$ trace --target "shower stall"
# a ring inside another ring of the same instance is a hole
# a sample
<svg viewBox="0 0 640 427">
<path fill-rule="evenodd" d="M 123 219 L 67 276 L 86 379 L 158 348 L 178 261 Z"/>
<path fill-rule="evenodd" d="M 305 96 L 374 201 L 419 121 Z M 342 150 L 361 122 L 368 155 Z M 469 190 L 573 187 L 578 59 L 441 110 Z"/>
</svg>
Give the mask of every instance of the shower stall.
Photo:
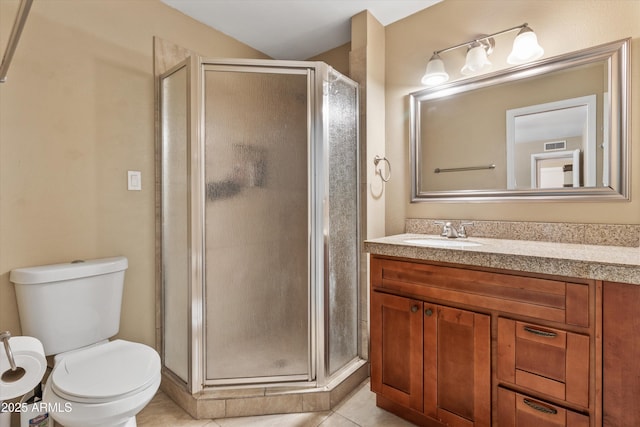
<svg viewBox="0 0 640 427">
<path fill-rule="evenodd" d="M 321 62 L 261 60 L 211 60 L 192 56 L 160 76 L 160 163 L 161 340 L 164 371 L 189 393 L 257 387 L 321 388 L 365 363 L 360 356 L 359 219 L 358 85 Z"/>
</svg>

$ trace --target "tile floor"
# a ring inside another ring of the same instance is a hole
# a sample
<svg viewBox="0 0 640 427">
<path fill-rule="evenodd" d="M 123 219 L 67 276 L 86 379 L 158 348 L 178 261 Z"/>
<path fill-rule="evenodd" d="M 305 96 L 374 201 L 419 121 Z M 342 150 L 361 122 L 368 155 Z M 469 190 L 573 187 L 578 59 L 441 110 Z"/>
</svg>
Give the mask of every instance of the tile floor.
<svg viewBox="0 0 640 427">
<path fill-rule="evenodd" d="M 375 396 L 370 390 L 369 379 L 363 383 L 332 411 L 259 416 L 205 420 L 195 420 L 178 406 L 163 392 L 159 392 L 141 413 L 137 416 L 137 423 L 139 427 L 271 427 L 397 427 L 413 427 L 413 425 L 375 406 Z"/>
</svg>

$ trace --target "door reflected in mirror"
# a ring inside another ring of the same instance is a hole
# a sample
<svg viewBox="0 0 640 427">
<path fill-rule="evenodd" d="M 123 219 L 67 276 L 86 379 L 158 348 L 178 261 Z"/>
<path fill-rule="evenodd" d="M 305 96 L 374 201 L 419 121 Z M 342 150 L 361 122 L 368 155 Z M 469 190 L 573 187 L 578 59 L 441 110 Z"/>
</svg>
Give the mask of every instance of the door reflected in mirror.
<svg viewBox="0 0 640 427">
<path fill-rule="evenodd" d="M 582 186 L 582 178 L 580 162 L 581 149 L 576 149 L 572 151 L 565 151 L 545 153 L 537 153 L 531 155 L 531 183 L 530 188 L 546 189 L 553 188 L 570 188 Z"/>
<path fill-rule="evenodd" d="M 600 125 L 601 132 L 597 135 L 597 110 L 602 111 L 602 96 L 598 107 L 597 95 L 593 95 L 508 110 L 506 114 L 507 140 L 507 189 L 556 188 L 557 187 L 542 186 L 534 180 L 537 162 L 549 164 L 567 157 L 577 157 L 576 161 L 571 162 L 575 166 L 570 174 L 572 185 L 563 187 L 605 187 L 602 181 L 604 152 L 606 138 Z M 600 182 L 596 181 L 596 176 L 600 176 Z M 536 158 L 539 162 L 531 161 Z"/>
</svg>

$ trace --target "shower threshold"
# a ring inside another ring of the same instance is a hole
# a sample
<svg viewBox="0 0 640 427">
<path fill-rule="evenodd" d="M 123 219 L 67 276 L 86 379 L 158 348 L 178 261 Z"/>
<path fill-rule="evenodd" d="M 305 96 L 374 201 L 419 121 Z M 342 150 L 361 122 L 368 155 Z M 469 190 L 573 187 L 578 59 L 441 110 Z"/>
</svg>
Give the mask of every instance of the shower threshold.
<svg viewBox="0 0 640 427">
<path fill-rule="evenodd" d="M 195 419 L 208 419 L 304 412 L 327 411 L 338 405 L 349 393 L 357 388 L 369 375 L 369 363 L 362 359 L 356 359 L 344 368 L 325 385 L 320 387 L 314 383 L 286 383 L 263 385 L 243 385 L 207 387 L 202 391 L 193 395 L 184 388 L 184 383 L 167 370 L 163 371 L 161 390 Z"/>
</svg>

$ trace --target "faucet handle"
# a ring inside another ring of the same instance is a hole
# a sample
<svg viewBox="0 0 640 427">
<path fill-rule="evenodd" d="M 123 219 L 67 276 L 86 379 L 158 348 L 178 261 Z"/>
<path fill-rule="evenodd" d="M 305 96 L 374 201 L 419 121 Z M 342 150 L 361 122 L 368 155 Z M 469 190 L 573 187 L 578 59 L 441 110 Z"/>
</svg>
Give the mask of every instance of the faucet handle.
<svg viewBox="0 0 640 427">
<path fill-rule="evenodd" d="M 452 223 L 449 221 L 434 221 L 434 224 L 441 225 L 443 226 L 443 228 L 440 234 L 440 235 L 444 237 L 448 237 L 451 232 L 452 228 Z"/>
<path fill-rule="evenodd" d="M 472 222 L 462 222 L 460 225 L 458 232 L 458 237 L 462 238 L 466 238 L 467 236 L 465 227 L 468 226 L 472 226 L 475 224 Z"/>
</svg>

